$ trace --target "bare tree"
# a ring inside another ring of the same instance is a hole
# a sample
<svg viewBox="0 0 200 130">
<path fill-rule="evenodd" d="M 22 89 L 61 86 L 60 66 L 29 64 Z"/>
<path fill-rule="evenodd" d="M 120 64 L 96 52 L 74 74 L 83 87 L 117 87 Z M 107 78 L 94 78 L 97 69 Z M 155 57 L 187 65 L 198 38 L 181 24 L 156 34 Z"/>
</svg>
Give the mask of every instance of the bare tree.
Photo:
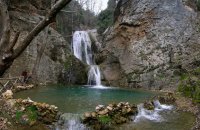
<svg viewBox="0 0 200 130">
<path fill-rule="evenodd" d="M 19 32 L 16 32 L 14 39 L 11 42 L 10 39 L 10 19 L 8 10 L 6 2 L 6 0 L 0 0 L 0 14 L 2 18 L 2 25 L 3 29 L 2 34 L 0 41 L 0 76 L 2 76 L 7 69 L 11 66 L 14 60 L 22 54 L 22 53 L 36 36 L 47 26 L 53 21 L 57 13 L 64 7 L 72 1 L 70 0 L 60 0 L 55 3 L 49 12 L 44 19 L 40 22 L 38 24 L 25 38 L 20 44 L 20 46 L 15 49 L 14 48 L 15 45 L 19 36 Z"/>
<path fill-rule="evenodd" d="M 101 11 L 102 2 L 101 0 L 100 3 L 96 3 L 98 2 L 95 0 L 75 0 L 78 1 L 81 6 L 86 10 L 89 10 L 94 13 L 97 13 Z M 101 6 L 99 6 L 100 4 Z"/>
</svg>

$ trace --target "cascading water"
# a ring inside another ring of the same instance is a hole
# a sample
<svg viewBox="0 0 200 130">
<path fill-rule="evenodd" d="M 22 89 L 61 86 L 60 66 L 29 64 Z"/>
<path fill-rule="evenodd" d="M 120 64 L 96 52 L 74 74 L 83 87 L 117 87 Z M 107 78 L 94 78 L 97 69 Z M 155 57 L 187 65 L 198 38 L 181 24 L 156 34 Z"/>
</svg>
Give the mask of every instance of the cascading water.
<svg viewBox="0 0 200 130">
<path fill-rule="evenodd" d="M 66 113 L 61 115 L 59 120 L 57 124 L 54 126 L 56 127 L 55 130 L 89 130 L 85 125 L 80 122 L 80 115 L 76 114 Z"/>
<path fill-rule="evenodd" d="M 158 111 L 150 110 L 148 110 L 144 108 L 143 104 L 141 104 L 137 106 L 138 108 L 138 114 L 135 118 L 134 122 L 137 122 L 141 120 L 142 119 L 146 119 L 157 122 L 161 122 L 163 119 L 158 113 Z"/>
<path fill-rule="evenodd" d="M 85 31 L 76 31 L 73 36 L 72 46 L 74 55 L 80 60 L 83 62 L 87 63 L 89 65 L 93 64 L 91 47 L 91 41 L 87 32 Z"/>
<path fill-rule="evenodd" d="M 160 109 L 160 111 L 165 110 L 169 110 L 173 109 L 173 106 L 171 105 L 162 104 L 157 100 L 154 101 L 155 110 L 159 111 Z"/>
<path fill-rule="evenodd" d="M 101 76 L 99 68 L 97 65 L 92 65 L 91 64 L 90 69 L 88 73 L 88 84 L 91 85 L 95 85 L 100 86 L 101 84 Z"/>
<path fill-rule="evenodd" d="M 162 104 L 157 100 L 155 101 L 154 102 L 154 106 L 155 106 L 154 110 L 149 110 L 145 109 L 143 104 L 138 105 L 138 114 L 135 118 L 134 122 L 137 122 L 141 120 L 139 119 L 146 119 L 157 122 L 162 122 L 164 119 L 163 118 L 159 113 L 160 111 L 167 110 L 172 110 L 173 108 L 173 106 L 172 105 L 168 105 Z"/>
<path fill-rule="evenodd" d="M 72 45 L 73 52 L 76 57 L 83 62 L 88 63 L 86 64 L 90 65 L 90 69 L 88 73 L 88 85 L 94 85 L 101 86 L 101 76 L 99 67 L 96 64 L 95 66 L 95 61 L 94 63 L 91 47 L 91 41 L 89 36 L 87 32 L 85 31 L 76 31 L 73 36 Z"/>
</svg>

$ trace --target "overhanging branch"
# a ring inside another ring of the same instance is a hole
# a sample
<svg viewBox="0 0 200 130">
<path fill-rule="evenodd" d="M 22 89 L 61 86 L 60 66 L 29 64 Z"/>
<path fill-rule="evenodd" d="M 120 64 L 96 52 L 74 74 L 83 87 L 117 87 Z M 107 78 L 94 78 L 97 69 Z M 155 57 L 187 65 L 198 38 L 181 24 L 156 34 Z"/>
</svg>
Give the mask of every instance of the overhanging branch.
<svg viewBox="0 0 200 130">
<path fill-rule="evenodd" d="M 73 0 L 59 0 L 51 9 L 50 11 L 42 21 L 28 34 L 21 44 L 21 46 L 20 46 L 15 50 L 14 51 L 14 52 L 11 58 L 12 59 L 14 60 L 16 58 L 24 51 L 34 38 L 47 26 L 52 22 L 58 12 L 63 8 L 69 3 Z"/>
<path fill-rule="evenodd" d="M 16 44 L 20 34 L 20 32 L 16 32 L 14 35 L 14 37 L 12 41 L 12 43 L 11 41 L 7 49 L 6 48 L 6 52 L 12 52 L 15 45 Z"/>
</svg>

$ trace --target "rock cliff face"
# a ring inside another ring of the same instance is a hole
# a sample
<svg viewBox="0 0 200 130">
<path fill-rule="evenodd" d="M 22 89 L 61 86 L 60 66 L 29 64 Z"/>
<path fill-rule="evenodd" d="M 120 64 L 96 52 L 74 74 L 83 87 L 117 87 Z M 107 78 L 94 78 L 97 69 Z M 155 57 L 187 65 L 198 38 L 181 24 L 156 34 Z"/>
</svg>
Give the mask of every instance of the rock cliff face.
<svg viewBox="0 0 200 130">
<path fill-rule="evenodd" d="M 25 69 L 28 73 L 32 73 L 35 82 L 42 83 L 48 82 L 49 83 L 57 83 L 62 75 L 65 69 L 64 63 L 68 61 L 67 57 L 70 55 L 70 49 L 69 44 L 65 40 L 54 28 L 54 23 L 41 32 L 31 43 L 19 58 L 16 59 L 10 69 L 6 72 L 5 77 L 11 76 L 12 77 L 16 76 L 20 76 Z M 20 36 L 16 46 L 20 46 L 20 41 L 22 41 L 27 34 L 38 24 L 47 12 L 47 11 L 51 6 L 51 1 L 47 1 L 41 0 L 37 1 L 31 0 L 10 0 L 9 7 L 9 12 L 11 20 L 12 31 L 20 31 Z"/>
<path fill-rule="evenodd" d="M 200 26 L 198 22 L 199 18 L 194 5 L 191 1 L 173 0 L 120 0 L 115 11 L 116 20 L 114 26 L 107 30 L 104 38 L 102 51 L 100 55 L 101 67 L 105 79 L 112 85 L 118 86 L 141 87 L 151 89 L 176 89 L 175 85 L 177 84 L 179 74 L 185 70 L 200 65 Z"/>
</svg>

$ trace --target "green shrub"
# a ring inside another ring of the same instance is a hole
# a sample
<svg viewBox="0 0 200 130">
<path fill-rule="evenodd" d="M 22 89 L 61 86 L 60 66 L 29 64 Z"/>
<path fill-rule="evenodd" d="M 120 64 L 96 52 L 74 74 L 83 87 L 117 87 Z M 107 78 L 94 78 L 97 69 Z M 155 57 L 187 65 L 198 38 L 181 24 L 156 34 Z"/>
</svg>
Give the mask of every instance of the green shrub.
<svg viewBox="0 0 200 130">
<path fill-rule="evenodd" d="M 31 107 L 27 107 L 27 109 L 26 113 L 28 116 L 29 121 L 36 121 L 37 119 L 37 110 L 36 106 L 29 106 Z"/>
<path fill-rule="evenodd" d="M 198 68 L 196 69 L 195 69 L 187 73 L 182 74 L 180 77 L 179 85 L 178 87 L 178 91 L 182 93 L 184 96 L 192 98 L 194 102 L 196 102 L 200 103 L 200 77 L 197 77 L 195 76 L 200 74 L 200 69 Z"/>
<path fill-rule="evenodd" d="M 23 115 L 23 112 L 19 111 L 17 111 L 16 114 L 16 120 L 19 122 L 21 122 L 21 119 Z"/>
<path fill-rule="evenodd" d="M 26 107 L 24 111 L 17 111 L 16 114 L 16 118 L 17 122 L 25 124 L 23 123 L 27 124 L 30 124 L 37 121 L 37 117 L 38 117 L 37 113 L 37 109 L 36 106 L 30 106 Z M 26 117 L 26 119 L 23 118 Z"/>
<path fill-rule="evenodd" d="M 98 24 L 98 33 L 102 34 L 107 28 L 113 24 L 113 12 L 114 11 L 107 9 L 103 11 L 98 15 L 98 21 L 97 26 Z"/>
<path fill-rule="evenodd" d="M 109 116 L 103 115 L 105 116 L 102 116 L 98 117 L 98 121 L 102 124 L 109 124 L 111 121 L 111 117 Z"/>
</svg>

